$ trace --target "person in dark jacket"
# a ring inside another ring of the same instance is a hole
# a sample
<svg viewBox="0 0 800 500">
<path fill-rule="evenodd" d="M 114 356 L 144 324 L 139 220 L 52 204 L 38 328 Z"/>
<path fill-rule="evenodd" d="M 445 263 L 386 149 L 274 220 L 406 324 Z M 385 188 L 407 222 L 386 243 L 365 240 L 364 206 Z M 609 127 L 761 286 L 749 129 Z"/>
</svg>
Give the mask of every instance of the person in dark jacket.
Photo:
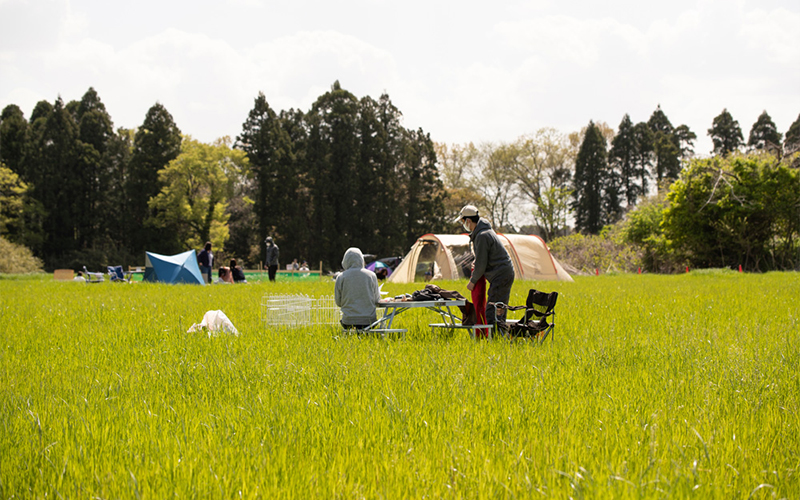
<svg viewBox="0 0 800 500">
<path fill-rule="evenodd" d="M 246 278 L 242 269 L 242 268 L 237 265 L 236 259 L 230 259 L 230 269 L 234 283 L 247 283 Z"/>
<path fill-rule="evenodd" d="M 198 265 L 206 283 L 211 283 L 212 279 L 213 255 L 211 242 L 206 242 L 205 246 L 198 256 Z"/>
<path fill-rule="evenodd" d="M 467 204 L 461 211 L 457 221 L 461 223 L 470 236 L 470 241 L 475 259 L 473 272 L 466 289 L 472 291 L 483 276 L 489 283 L 487 302 L 508 304 L 511 290 L 515 276 L 512 262 L 506 250 L 488 220 L 480 217 L 477 207 Z M 495 308 L 490 306 L 486 310 L 486 318 L 487 324 L 494 324 L 498 321 L 505 321 L 505 309 L 496 314 Z"/>
<path fill-rule="evenodd" d="M 269 280 L 274 282 L 276 274 L 278 268 L 279 250 L 278 246 L 274 243 L 272 237 L 267 237 L 265 241 L 267 249 L 266 258 L 266 266 L 268 270 L 269 276 Z"/>
</svg>

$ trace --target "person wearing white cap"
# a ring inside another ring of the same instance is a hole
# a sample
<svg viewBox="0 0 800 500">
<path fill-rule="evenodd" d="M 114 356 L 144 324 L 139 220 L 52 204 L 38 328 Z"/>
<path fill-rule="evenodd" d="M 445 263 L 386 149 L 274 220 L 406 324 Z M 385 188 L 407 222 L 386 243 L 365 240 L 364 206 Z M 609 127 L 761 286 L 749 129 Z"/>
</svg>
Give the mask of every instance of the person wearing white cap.
<svg viewBox="0 0 800 500">
<path fill-rule="evenodd" d="M 480 279 L 485 276 L 490 285 L 488 291 L 487 302 L 508 304 L 515 275 L 512 262 L 502 243 L 488 221 L 480 217 L 478 209 L 473 205 L 466 205 L 462 209 L 456 221 L 461 223 L 464 228 L 470 235 L 470 241 L 475 259 L 472 275 L 467 287 L 471 292 Z M 496 312 L 494 306 L 486 309 L 486 319 L 488 324 L 495 324 L 499 321 L 505 321 L 505 310 Z"/>
</svg>

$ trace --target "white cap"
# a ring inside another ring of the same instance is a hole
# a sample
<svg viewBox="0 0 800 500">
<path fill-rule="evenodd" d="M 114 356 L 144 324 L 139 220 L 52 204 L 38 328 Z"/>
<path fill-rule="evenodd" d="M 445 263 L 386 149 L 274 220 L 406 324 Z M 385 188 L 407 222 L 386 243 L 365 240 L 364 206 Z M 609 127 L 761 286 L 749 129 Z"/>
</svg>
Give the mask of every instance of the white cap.
<svg viewBox="0 0 800 500">
<path fill-rule="evenodd" d="M 465 217 L 479 216 L 478 208 L 473 205 L 465 205 L 461 210 L 459 215 L 454 222 L 458 223 Z"/>
</svg>

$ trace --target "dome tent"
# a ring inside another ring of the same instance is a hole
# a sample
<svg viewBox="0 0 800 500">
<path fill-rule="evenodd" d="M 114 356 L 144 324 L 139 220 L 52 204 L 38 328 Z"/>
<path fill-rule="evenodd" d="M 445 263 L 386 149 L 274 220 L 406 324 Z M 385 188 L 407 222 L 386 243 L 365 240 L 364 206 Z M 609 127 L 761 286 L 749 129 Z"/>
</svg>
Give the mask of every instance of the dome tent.
<svg viewBox="0 0 800 500">
<path fill-rule="evenodd" d="M 146 263 L 143 281 L 150 282 L 175 283 L 205 284 L 197 260 L 197 254 L 193 249 L 176 255 L 167 256 L 149 252 L 146 252 Z"/>
<path fill-rule="evenodd" d="M 397 268 L 387 280 L 391 282 L 404 283 L 426 280 L 426 273 L 434 280 L 441 279 L 455 280 L 465 279 L 469 276 L 473 259 L 467 234 L 452 235 L 426 234 L 419 238 Z M 551 254 L 548 247 L 540 237 L 532 235 L 504 234 L 497 233 L 511 259 L 517 280 L 548 280 L 573 281 L 571 277 Z"/>
</svg>

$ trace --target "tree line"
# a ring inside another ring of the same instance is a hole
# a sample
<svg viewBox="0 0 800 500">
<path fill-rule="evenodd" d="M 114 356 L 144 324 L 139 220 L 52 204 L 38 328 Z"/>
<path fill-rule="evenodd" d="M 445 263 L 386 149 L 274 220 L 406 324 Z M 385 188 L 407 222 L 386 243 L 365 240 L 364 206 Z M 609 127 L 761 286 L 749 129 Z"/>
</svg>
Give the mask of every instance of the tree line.
<svg viewBox="0 0 800 500">
<path fill-rule="evenodd" d="M 594 255 L 581 263 L 595 268 L 601 259 L 635 272 L 638 266 L 650 271 L 665 272 L 691 267 L 736 267 L 738 263 L 751 270 L 788 269 L 800 267 L 800 189 L 799 185 L 800 115 L 783 137 L 765 110 L 753 124 L 746 142 L 739 124 L 725 108 L 706 131 L 715 147 L 710 158 L 696 158 L 694 150 L 695 133 L 686 125 L 674 126 L 659 105 L 647 121 L 636 123 L 625 113 L 617 129 L 592 121 L 580 132 L 565 134 L 548 127 L 510 142 L 437 146 L 440 169 L 448 194 L 447 211 L 453 213 L 467 201 L 477 201 L 501 231 L 540 234 L 562 252 L 561 259 L 570 260 L 579 252 Z M 513 227 L 510 215 L 520 206 L 526 207 L 527 226 Z M 603 241 L 612 234 L 618 242 L 588 241 L 593 236 Z M 616 257 L 598 257 L 605 252 Z M 707 195 L 700 203 L 701 192 Z"/>
<path fill-rule="evenodd" d="M 695 133 L 685 125 L 674 126 L 659 105 L 646 122 L 634 123 L 626 113 L 617 129 L 592 121 L 582 131 L 566 134 L 547 128 L 509 142 L 458 145 L 434 143 L 426 132 L 402 127 L 402 114 L 387 96 L 358 98 L 336 83 L 307 110 L 272 110 L 263 94 L 258 94 L 237 138 L 222 138 L 209 145 L 182 134 L 169 112 L 159 102 L 149 109 L 142 124 L 134 130 L 115 127 L 98 94 L 91 87 L 80 101 L 38 102 L 28 120 L 16 105 L 8 105 L 0 116 L 0 235 L 33 250 L 49 268 L 119 263 L 142 264 L 144 250 L 170 254 L 212 242 L 220 257 L 235 257 L 251 267 L 264 260 L 264 238 L 270 234 L 279 243 L 284 263 L 296 257 L 335 270 L 348 245 L 383 256 L 402 255 L 421 233 L 454 231 L 451 221 L 465 203 L 476 203 L 499 231 L 535 233 L 550 241 L 573 232 L 593 236 L 622 221 L 642 219 L 642 213 L 657 205 L 659 217 L 671 205 L 672 218 L 689 199 L 670 192 L 678 179 L 691 179 L 701 166 L 729 171 L 734 153 L 764 153 L 775 161 L 757 161 L 759 171 L 785 169 L 778 176 L 791 187 L 798 169 L 790 163 L 800 149 L 800 116 L 783 138 L 765 110 L 752 127 L 747 143 L 737 121 L 724 109 L 708 130 L 715 148 L 712 164 L 694 158 Z M 665 270 L 666 248 L 672 244 L 671 263 L 693 259 L 702 252 L 677 249 L 693 239 L 661 232 L 660 254 L 647 246 L 663 225 L 660 218 L 648 241 L 630 238 L 641 249 L 648 248 L 653 270 Z M 774 267 L 796 265 L 796 238 L 791 195 L 783 201 L 784 222 L 767 225 L 783 254 Z M 713 235 L 715 225 L 685 225 Z M 724 245 L 730 250 L 743 237 L 729 237 Z M 719 261 L 705 257 L 696 260 L 712 266 Z M 716 176 L 734 186 L 728 174 Z M 744 232 L 751 217 L 737 229 Z M 764 265 L 764 256 L 752 259 Z M 527 221 L 517 227 L 512 220 Z"/>
<path fill-rule="evenodd" d="M 90 88 L 80 101 L 39 102 L 27 120 L 17 105 L 7 105 L 0 117 L 0 159 L 3 165 L 4 184 L 14 188 L 13 205 L 4 202 L 3 237 L 32 249 L 50 267 L 102 266 L 113 263 L 143 263 L 145 250 L 168 254 L 199 247 L 210 240 L 220 256 L 238 258 L 251 267 L 264 260 L 264 238 L 270 234 L 280 245 L 283 259 L 306 259 L 314 265 L 321 260 L 329 270 L 338 268 L 344 249 L 352 245 L 380 255 L 401 255 L 423 232 L 445 230 L 444 187 L 438 175 L 434 143 L 424 129 L 408 130 L 401 125 L 401 114 L 387 95 L 359 99 L 336 83 L 305 112 L 292 109 L 275 113 L 262 93 L 257 96 L 236 140 L 224 138 L 207 145 L 183 135 L 164 105 L 154 104 L 137 130 L 115 129 L 110 116 L 95 90 Z"/>
</svg>

